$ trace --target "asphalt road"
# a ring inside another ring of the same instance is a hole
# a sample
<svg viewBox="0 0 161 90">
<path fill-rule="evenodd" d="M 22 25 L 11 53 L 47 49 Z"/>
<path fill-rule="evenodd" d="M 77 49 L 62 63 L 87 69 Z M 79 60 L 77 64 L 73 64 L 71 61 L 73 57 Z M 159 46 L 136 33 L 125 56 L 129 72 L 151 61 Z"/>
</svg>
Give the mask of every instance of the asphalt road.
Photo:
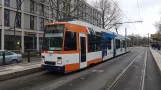
<svg viewBox="0 0 161 90">
<path fill-rule="evenodd" d="M 142 79 L 143 75 L 142 71 L 144 70 L 145 64 L 144 62 L 146 53 L 148 54 L 147 65 L 145 76 L 145 85 L 144 83 L 145 90 L 161 90 L 161 78 L 159 77 L 159 73 L 155 63 L 148 49 L 140 47 L 132 50 L 131 52 L 115 58 L 92 67 L 79 71 L 75 72 L 65 75 L 56 74 L 44 71 L 45 72 L 42 72 L 26 76 L 6 81 L 0 82 L 0 90 L 108 90 L 108 89 L 111 84 L 134 59 L 138 56 L 138 57 L 133 63 L 127 70 L 121 78 L 115 85 L 112 90 L 139 90 L 142 85 Z"/>
</svg>

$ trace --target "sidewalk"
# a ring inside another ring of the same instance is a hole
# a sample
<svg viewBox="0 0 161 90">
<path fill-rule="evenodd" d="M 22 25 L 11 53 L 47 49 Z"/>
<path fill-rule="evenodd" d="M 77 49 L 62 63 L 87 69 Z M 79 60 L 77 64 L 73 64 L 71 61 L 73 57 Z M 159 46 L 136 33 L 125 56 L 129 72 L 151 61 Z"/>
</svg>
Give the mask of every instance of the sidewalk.
<svg viewBox="0 0 161 90">
<path fill-rule="evenodd" d="M 35 56 L 37 57 L 30 57 L 30 62 L 41 62 L 41 57 L 39 56 Z M 26 57 L 24 58 L 22 58 L 22 62 L 20 63 L 28 63 L 28 58 Z"/>
<path fill-rule="evenodd" d="M 41 61 L 40 57 L 31 57 L 31 63 L 30 61 L 29 63 L 27 58 L 23 58 L 22 62 L 17 64 L 11 65 L 0 66 L 0 81 L 2 81 L 18 77 L 30 74 L 41 71 L 41 67 L 40 69 L 41 65 Z"/>
<path fill-rule="evenodd" d="M 161 50 L 155 50 L 151 48 L 150 49 L 150 50 L 155 60 L 158 67 L 160 71 L 160 75 L 161 73 Z"/>
<path fill-rule="evenodd" d="M 157 51 L 161 56 L 161 50 L 154 50 Z"/>
</svg>

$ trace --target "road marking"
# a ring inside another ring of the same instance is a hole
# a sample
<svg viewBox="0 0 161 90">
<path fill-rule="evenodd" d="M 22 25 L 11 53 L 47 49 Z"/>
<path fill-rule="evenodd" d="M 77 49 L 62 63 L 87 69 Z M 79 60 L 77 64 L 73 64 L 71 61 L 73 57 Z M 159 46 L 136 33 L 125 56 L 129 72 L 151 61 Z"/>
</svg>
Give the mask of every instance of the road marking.
<svg viewBox="0 0 161 90">
<path fill-rule="evenodd" d="M 146 52 L 144 59 L 144 67 L 142 71 L 142 75 L 141 80 L 142 80 L 141 83 L 140 90 L 144 90 L 145 80 L 145 74 L 146 70 L 147 58 L 147 49 Z"/>
<path fill-rule="evenodd" d="M 84 78 L 82 78 L 80 79 L 84 80 Z"/>
<path fill-rule="evenodd" d="M 103 70 L 92 70 L 92 72 L 96 73 L 94 72 L 98 73 L 101 73 L 105 71 Z"/>
<path fill-rule="evenodd" d="M 71 87 L 73 84 L 70 84 Z"/>
</svg>

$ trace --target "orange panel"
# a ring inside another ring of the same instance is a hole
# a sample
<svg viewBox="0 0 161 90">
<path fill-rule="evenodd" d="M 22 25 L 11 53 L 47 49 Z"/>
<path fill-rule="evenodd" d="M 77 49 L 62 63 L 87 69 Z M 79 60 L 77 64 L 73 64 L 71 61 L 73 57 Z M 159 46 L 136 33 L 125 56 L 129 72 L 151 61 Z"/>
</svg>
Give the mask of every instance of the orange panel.
<svg viewBox="0 0 161 90">
<path fill-rule="evenodd" d="M 62 48 L 62 52 L 64 50 L 65 38 L 65 30 L 66 24 L 64 28 L 63 38 L 63 42 L 62 45 L 63 43 Z"/>
<path fill-rule="evenodd" d="M 74 51 L 54 51 L 53 54 L 75 54 L 80 52 L 76 50 Z"/>
<path fill-rule="evenodd" d="M 76 39 L 77 47 L 77 51 L 79 54 L 79 34 L 77 32 Z"/>
<path fill-rule="evenodd" d="M 48 51 L 44 50 L 42 50 L 41 53 L 48 53 Z"/>
<path fill-rule="evenodd" d="M 88 52 L 88 36 L 86 34 L 86 52 Z"/>
<path fill-rule="evenodd" d="M 101 62 L 103 60 L 100 58 L 97 59 L 88 61 L 87 64 L 88 67 L 90 64 L 95 64 Z"/>
<path fill-rule="evenodd" d="M 78 70 L 80 66 L 79 67 L 79 63 L 74 63 L 76 64 L 71 64 L 65 65 L 65 72 L 70 72 L 71 71 Z"/>
<path fill-rule="evenodd" d="M 87 62 L 87 66 L 92 65 L 90 64 L 94 64 L 94 60 L 89 61 Z"/>
<path fill-rule="evenodd" d="M 100 57 L 98 60 L 97 58 L 94 62 L 94 63 L 98 63 L 102 61 L 102 59 Z"/>
<path fill-rule="evenodd" d="M 67 24 L 67 22 L 56 22 L 53 24 Z"/>
<path fill-rule="evenodd" d="M 48 23 L 46 24 L 45 25 L 45 26 L 54 25 L 54 23 Z"/>
<path fill-rule="evenodd" d="M 68 24 L 70 23 L 66 24 L 67 27 L 69 31 L 71 31 L 79 33 L 83 33 L 87 34 L 88 33 L 86 27 L 84 26 L 82 26 L 74 24 Z"/>
</svg>

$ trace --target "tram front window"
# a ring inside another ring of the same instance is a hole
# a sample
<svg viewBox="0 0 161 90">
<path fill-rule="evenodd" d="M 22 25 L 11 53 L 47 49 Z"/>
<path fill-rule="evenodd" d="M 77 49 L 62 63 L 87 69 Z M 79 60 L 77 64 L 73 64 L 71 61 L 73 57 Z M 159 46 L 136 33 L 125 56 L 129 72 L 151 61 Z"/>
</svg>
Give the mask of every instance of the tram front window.
<svg viewBox="0 0 161 90">
<path fill-rule="evenodd" d="M 64 25 L 60 24 L 62 25 L 50 25 L 45 27 L 44 36 L 43 42 L 43 46 L 42 49 L 45 50 L 58 51 L 62 50 L 62 48 L 63 44 L 62 46 L 63 39 Z"/>
</svg>

